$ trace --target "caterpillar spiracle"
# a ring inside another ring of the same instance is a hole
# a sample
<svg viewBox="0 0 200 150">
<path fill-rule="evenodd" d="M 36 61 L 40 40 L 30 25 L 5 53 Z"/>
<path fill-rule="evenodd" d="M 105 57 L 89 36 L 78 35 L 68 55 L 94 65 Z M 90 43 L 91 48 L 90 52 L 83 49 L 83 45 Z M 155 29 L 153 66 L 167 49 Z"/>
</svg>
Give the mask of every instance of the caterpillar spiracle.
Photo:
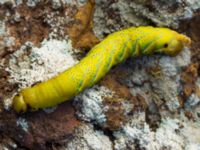
<svg viewBox="0 0 200 150">
<path fill-rule="evenodd" d="M 190 38 L 167 28 L 158 28 L 149 26 L 145 27 L 141 26 L 142 27 L 133 27 L 129 28 L 119 31 L 113 33 L 109 35 L 102 41 L 91 49 L 91 50 L 79 63 L 56 76 L 46 81 L 27 88 L 23 89 L 14 97 L 13 102 L 13 106 L 16 112 L 26 112 L 28 108 L 35 110 L 42 108 L 46 108 L 51 107 L 63 102 L 72 98 L 85 89 L 92 86 L 96 83 L 115 65 L 123 61 L 129 57 L 136 57 L 142 55 L 149 55 L 155 53 L 160 53 L 169 55 L 174 56 L 180 52 L 183 48 L 185 46 L 189 45 L 191 42 Z"/>
</svg>

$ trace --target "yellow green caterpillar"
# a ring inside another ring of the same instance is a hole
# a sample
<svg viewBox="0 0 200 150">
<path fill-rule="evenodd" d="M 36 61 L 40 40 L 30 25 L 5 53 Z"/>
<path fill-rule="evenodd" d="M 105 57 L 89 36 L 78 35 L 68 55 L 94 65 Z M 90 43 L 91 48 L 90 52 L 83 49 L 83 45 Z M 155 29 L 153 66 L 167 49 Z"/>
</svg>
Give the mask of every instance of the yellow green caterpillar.
<svg viewBox="0 0 200 150">
<path fill-rule="evenodd" d="M 55 77 L 47 81 L 37 84 L 32 87 L 27 88 L 23 89 L 14 97 L 13 101 L 13 105 L 14 109 L 18 112 L 26 112 L 28 108 L 35 110 L 42 108 L 46 108 L 51 107 L 70 99 L 87 88 L 92 86 L 96 83 L 115 65 L 123 61 L 129 57 L 134 57 L 144 55 L 149 55 L 155 53 L 160 53 L 169 55 L 173 56 L 177 54 L 182 50 L 185 45 L 189 45 L 191 42 L 190 38 L 187 37 L 172 30 L 165 28 L 156 28 L 148 26 L 149 27 L 139 27 L 137 28 L 133 27 L 126 29 L 113 33 L 108 36 L 101 42 L 92 48 L 90 52 L 77 64 Z"/>
</svg>

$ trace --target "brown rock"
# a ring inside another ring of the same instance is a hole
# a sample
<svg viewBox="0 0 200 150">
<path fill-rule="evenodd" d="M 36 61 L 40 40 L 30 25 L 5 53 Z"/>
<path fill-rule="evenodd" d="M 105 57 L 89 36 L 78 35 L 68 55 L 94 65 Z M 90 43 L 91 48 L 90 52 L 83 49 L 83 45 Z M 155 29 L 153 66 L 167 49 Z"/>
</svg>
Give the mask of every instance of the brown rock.
<svg viewBox="0 0 200 150">
<path fill-rule="evenodd" d="M 70 101 L 59 106 L 58 107 L 53 113 L 48 114 L 43 111 L 31 112 L 21 115 L 17 115 L 17 116 L 13 113 L 3 112 L 0 116 L 0 124 L 2 131 L 2 135 L 8 135 L 18 143 L 22 146 L 25 147 L 32 149 L 47 149 L 49 145 L 47 144 L 50 143 L 57 143 L 64 138 L 66 139 L 69 136 L 73 135 L 75 128 L 79 126 L 81 124 L 76 118 L 74 109 Z M 22 118 L 27 122 L 28 126 L 27 131 L 23 129 L 24 128 L 19 125 L 18 126 L 16 121 L 20 118 Z"/>
</svg>

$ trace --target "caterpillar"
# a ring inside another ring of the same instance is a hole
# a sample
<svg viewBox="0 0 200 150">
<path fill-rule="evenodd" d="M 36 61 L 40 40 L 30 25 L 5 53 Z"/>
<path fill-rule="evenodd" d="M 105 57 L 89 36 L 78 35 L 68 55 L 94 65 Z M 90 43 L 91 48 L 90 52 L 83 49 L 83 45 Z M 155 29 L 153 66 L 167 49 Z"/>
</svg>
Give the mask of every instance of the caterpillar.
<svg viewBox="0 0 200 150">
<path fill-rule="evenodd" d="M 79 63 L 56 76 L 46 81 L 27 88 L 21 90 L 13 99 L 13 107 L 16 112 L 26 112 L 30 108 L 34 110 L 51 107 L 63 102 L 72 98 L 85 89 L 92 86 L 96 83 L 115 65 L 123 61 L 129 57 L 135 57 L 143 55 L 150 55 L 156 53 L 164 54 L 174 56 L 178 54 L 182 50 L 184 46 L 188 46 L 191 42 L 190 38 L 167 28 L 159 28 L 148 26 L 143 26 L 139 27 L 132 27 L 115 32 L 109 35 L 97 45 L 93 47 L 90 51 Z"/>
</svg>

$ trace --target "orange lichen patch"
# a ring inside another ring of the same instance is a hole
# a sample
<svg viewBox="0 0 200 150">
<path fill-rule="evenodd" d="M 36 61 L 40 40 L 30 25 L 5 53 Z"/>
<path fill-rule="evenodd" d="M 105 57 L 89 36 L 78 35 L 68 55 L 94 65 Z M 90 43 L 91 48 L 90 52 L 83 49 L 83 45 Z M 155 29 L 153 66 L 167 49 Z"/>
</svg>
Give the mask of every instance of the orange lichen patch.
<svg viewBox="0 0 200 150">
<path fill-rule="evenodd" d="M 193 44 L 191 48 L 190 47 L 191 51 L 191 55 L 192 55 L 191 61 L 198 64 L 198 74 L 200 74 L 200 54 L 199 56 L 200 52 L 200 42 L 196 42 L 194 43 Z"/>
<path fill-rule="evenodd" d="M 186 117 L 190 120 L 194 120 L 194 118 L 193 114 L 189 111 L 185 111 L 185 113 L 184 113 Z"/>
<path fill-rule="evenodd" d="M 197 63 L 193 63 L 191 64 L 186 68 L 185 69 L 181 74 L 182 88 L 183 86 L 182 93 L 178 96 L 179 98 L 179 102 L 181 107 L 184 107 L 185 102 L 189 96 L 193 93 L 198 94 L 196 95 L 200 96 L 200 92 L 199 88 L 196 84 L 196 83 L 198 76 L 198 72 L 199 64 Z"/>
<path fill-rule="evenodd" d="M 127 119 L 124 113 L 124 107 L 123 107 L 121 102 L 113 102 L 116 100 L 109 99 L 105 99 L 104 101 L 104 105 L 109 106 L 107 112 L 105 114 L 107 118 L 107 121 L 105 126 L 103 127 L 106 128 L 107 128 L 111 130 L 118 130 L 127 120 Z"/>
<path fill-rule="evenodd" d="M 135 104 L 138 104 L 133 107 L 138 108 L 139 108 L 143 110 L 147 109 L 148 105 L 146 102 L 145 98 L 141 95 L 139 94 L 136 95 L 137 103 Z"/>
<path fill-rule="evenodd" d="M 67 32 L 72 40 L 73 42 L 73 46 L 77 48 L 79 48 L 88 49 L 92 47 L 99 42 L 98 38 L 94 35 L 92 28 L 93 28 L 93 16 L 95 3 L 94 0 L 89 0 L 84 6 L 80 7 L 78 11 L 75 16 L 75 19 L 72 25 L 68 28 L 67 27 Z"/>
<path fill-rule="evenodd" d="M 155 66 L 157 67 L 150 67 L 145 70 L 152 76 L 156 78 L 159 78 L 163 75 L 162 70 L 159 66 Z"/>
<path fill-rule="evenodd" d="M 126 86 L 123 85 L 118 82 L 117 81 L 115 75 L 110 74 L 106 76 L 101 82 L 101 84 L 107 87 L 113 91 L 115 91 L 119 97 L 123 98 L 124 99 L 130 99 L 132 96 L 129 90 Z"/>
<path fill-rule="evenodd" d="M 185 96 L 188 97 L 189 97 L 194 90 L 195 90 L 195 86 L 192 84 L 188 84 L 190 83 L 186 84 L 183 86 L 183 91 Z"/>
<path fill-rule="evenodd" d="M 108 106 L 108 109 L 105 114 L 106 114 L 107 118 L 107 122 L 105 126 L 105 128 L 109 128 L 111 130 L 116 130 L 120 128 L 126 121 L 127 123 L 127 117 L 125 113 L 125 109 L 123 105 L 123 101 L 124 102 L 131 99 L 132 97 L 127 87 L 123 85 L 121 85 L 118 81 L 117 83 L 116 77 L 113 76 L 115 75 L 109 74 L 101 81 L 101 84 L 107 87 L 116 93 L 112 96 L 114 97 L 105 97 L 103 103 L 106 106 Z"/>
<path fill-rule="evenodd" d="M 178 95 L 177 97 L 179 101 L 180 108 L 184 108 L 184 104 L 185 102 L 184 103 L 185 99 L 183 96 L 184 95 Z"/>
<path fill-rule="evenodd" d="M 181 73 L 181 80 L 183 83 L 183 92 L 185 93 L 183 93 L 185 97 L 186 97 L 190 96 L 192 92 L 194 92 L 196 88 L 195 83 L 197 79 L 198 75 L 198 64 L 196 63 L 194 63 L 190 65 Z"/>
<path fill-rule="evenodd" d="M 123 124 L 130 120 L 131 115 L 132 115 L 137 112 L 142 110 L 143 112 L 147 107 L 147 105 L 145 99 L 142 95 L 137 94 L 136 97 L 132 96 L 132 95 L 127 87 L 119 82 L 119 78 L 123 78 L 124 78 L 125 74 L 123 74 L 123 70 L 120 74 L 121 74 L 120 77 L 119 77 L 117 73 L 113 73 L 118 70 L 119 71 L 118 69 L 112 71 L 101 81 L 101 85 L 103 85 L 115 92 L 113 96 L 111 97 L 105 97 L 103 103 L 108 109 L 105 113 L 107 120 L 105 127 L 106 128 L 107 128 L 110 130 L 116 130 L 120 129 Z M 129 106 L 131 107 L 127 110 L 126 105 L 126 104 Z"/>
<path fill-rule="evenodd" d="M 198 97 L 200 97 L 200 87 L 196 87 L 195 92 Z"/>
<path fill-rule="evenodd" d="M 184 72 L 184 74 L 183 72 L 181 76 L 183 81 L 186 82 L 191 82 L 193 81 L 197 78 L 198 74 L 197 70 L 198 68 L 198 64 L 196 63 L 192 63 L 194 64 L 189 65 L 188 69 L 187 67 L 186 70 Z"/>
</svg>

